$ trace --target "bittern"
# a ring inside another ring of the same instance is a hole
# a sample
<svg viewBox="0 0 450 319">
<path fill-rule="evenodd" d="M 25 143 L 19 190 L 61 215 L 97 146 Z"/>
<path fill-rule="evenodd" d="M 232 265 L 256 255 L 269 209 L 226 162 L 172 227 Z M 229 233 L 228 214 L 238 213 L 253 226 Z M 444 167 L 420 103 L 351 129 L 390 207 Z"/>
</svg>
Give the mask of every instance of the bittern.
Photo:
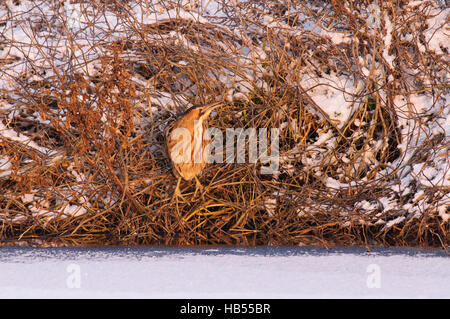
<svg viewBox="0 0 450 319">
<path fill-rule="evenodd" d="M 205 144 L 204 141 L 204 133 L 208 126 L 208 118 L 211 112 L 216 108 L 222 104 L 220 102 L 207 105 L 191 107 L 166 128 L 166 142 L 167 152 L 171 161 L 174 174 L 178 179 L 174 195 L 174 197 L 183 197 L 179 188 L 182 177 L 185 181 L 189 181 L 195 178 L 196 182 L 196 187 L 194 197 L 199 189 L 204 189 L 197 177 L 206 166 L 206 159 L 204 155 Z"/>
</svg>

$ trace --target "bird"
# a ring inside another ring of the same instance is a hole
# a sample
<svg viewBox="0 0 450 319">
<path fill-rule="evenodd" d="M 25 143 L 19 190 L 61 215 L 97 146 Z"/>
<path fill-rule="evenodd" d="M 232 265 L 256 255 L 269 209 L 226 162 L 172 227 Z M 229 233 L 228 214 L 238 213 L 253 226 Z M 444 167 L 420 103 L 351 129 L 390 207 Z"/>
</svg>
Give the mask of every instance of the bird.
<svg viewBox="0 0 450 319">
<path fill-rule="evenodd" d="M 174 198 L 180 198 L 184 199 L 180 190 L 181 178 L 187 181 L 196 180 L 196 188 L 194 194 L 194 198 L 200 188 L 201 191 L 203 187 L 197 176 L 202 172 L 206 165 L 206 158 L 204 158 L 204 150 L 206 146 L 203 139 L 205 130 L 208 128 L 208 118 L 212 111 L 221 105 L 220 101 L 206 105 L 196 105 L 188 109 L 183 113 L 177 117 L 177 119 L 167 126 L 165 130 L 166 144 L 166 150 L 171 161 L 173 173 L 178 179 L 174 194 Z"/>
</svg>

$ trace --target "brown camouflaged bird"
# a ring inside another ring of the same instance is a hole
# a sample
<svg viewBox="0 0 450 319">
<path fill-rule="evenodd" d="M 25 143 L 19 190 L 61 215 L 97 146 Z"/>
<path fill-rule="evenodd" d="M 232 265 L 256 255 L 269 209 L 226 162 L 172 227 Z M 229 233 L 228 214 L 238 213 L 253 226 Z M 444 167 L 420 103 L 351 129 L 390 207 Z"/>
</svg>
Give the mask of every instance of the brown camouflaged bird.
<svg viewBox="0 0 450 319">
<path fill-rule="evenodd" d="M 204 188 L 196 176 L 206 167 L 206 160 L 203 152 L 206 145 L 203 140 L 205 130 L 208 128 L 208 118 L 212 110 L 221 105 L 221 103 L 208 104 L 210 105 L 196 106 L 190 108 L 182 114 L 166 128 L 166 142 L 167 152 L 171 161 L 174 175 L 178 178 L 177 185 L 175 190 L 174 197 L 183 197 L 179 188 L 182 177 L 185 181 L 189 181 L 195 178 L 196 182 L 195 196 L 198 190 Z"/>
</svg>

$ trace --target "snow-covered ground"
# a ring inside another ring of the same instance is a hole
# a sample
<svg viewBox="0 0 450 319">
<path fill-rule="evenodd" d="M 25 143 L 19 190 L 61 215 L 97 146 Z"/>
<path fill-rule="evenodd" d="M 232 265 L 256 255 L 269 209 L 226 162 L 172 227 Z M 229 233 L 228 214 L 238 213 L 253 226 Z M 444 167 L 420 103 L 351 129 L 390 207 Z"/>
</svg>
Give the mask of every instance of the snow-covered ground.
<svg viewBox="0 0 450 319">
<path fill-rule="evenodd" d="M 226 248 L 192 249 L 162 248 L 104 248 L 98 249 L 76 248 L 0 248 L 0 298 L 214 298 L 450 298 L 450 258 L 442 251 L 378 249 L 367 252 L 362 248 L 334 248 L 330 251 L 320 248 Z"/>
</svg>

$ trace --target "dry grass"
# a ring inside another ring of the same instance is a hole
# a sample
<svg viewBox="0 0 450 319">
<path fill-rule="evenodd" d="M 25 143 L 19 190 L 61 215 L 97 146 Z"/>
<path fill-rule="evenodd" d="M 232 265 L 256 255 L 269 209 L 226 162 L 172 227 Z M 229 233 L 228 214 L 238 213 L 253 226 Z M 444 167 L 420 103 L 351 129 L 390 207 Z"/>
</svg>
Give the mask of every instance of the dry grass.
<svg viewBox="0 0 450 319">
<path fill-rule="evenodd" d="M 76 33 L 63 15 L 59 21 L 46 13 L 24 23 L 36 38 L 47 40 L 32 44 L 36 54 L 29 55 L 25 44 L 6 42 L 6 35 L 0 35 L 0 48 L 11 47 L 22 53 L 0 59 L 1 74 L 9 85 L 0 89 L 0 101 L 11 107 L 2 109 L 0 115 L 4 126 L 30 138 L 37 146 L 0 136 L 0 155 L 9 159 L 10 173 L 0 177 L 0 244 L 82 245 L 390 245 L 447 247 L 450 242 L 449 223 L 443 220 L 439 209 L 449 212 L 448 186 L 421 187 L 416 180 L 410 183 L 411 193 L 394 191 L 414 163 L 448 164 L 448 141 L 444 134 L 432 134 L 426 129 L 440 114 L 427 117 L 411 107 L 402 109 L 395 106 L 396 96 L 408 97 L 418 93 L 431 94 L 436 101 L 444 100 L 449 88 L 441 72 L 448 72 L 448 56 L 426 48 L 419 25 L 429 17 L 430 4 L 413 9 L 399 3 L 381 2 L 382 11 L 395 27 L 389 52 L 395 59 L 395 68 L 390 67 L 384 51 L 388 25 L 381 20 L 381 32 L 370 32 L 363 17 L 364 1 L 322 1 L 317 8 L 300 2 L 290 7 L 284 0 L 265 5 L 252 1 L 235 5 L 227 1 L 221 2 L 221 9 L 230 15 L 200 22 L 181 17 L 142 24 L 133 13 L 132 2 L 107 1 L 105 6 L 93 6 L 82 13 L 86 21 Z M 207 188 L 202 197 L 193 198 L 195 183 L 182 182 L 181 189 L 188 202 L 172 201 L 172 194 L 176 181 L 164 150 L 164 126 L 189 105 L 222 100 L 225 104 L 210 121 L 210 126 L 224 129 L 231 127 L 280 128 L 280 173 L 276 176 L 260 174 L 260 164 L 210 164 L 199 178 Z M 305 74 L 320 79 L 334 73 L 360 84 L 348 97 L 353 105 L 351 116 L 340 126 L 310 97 L 314 89 L 301 86 Z M 352 40 L 338 42 L 310 31 L 295 32 L 305 17 L 325 30 L 350 34 Z M 163 12 L 182 6 L 182 2 L 162 1 L 158 7 L 142 1 L 142 11 Z M 120 19 L 121 30 L 98 22 L 107 12 L 114 12 Z M 411 138 L 399 122 L 406 117 L 420 134 L 429 134 L 426 138 Z M 88 42 L 79 41 L 80 32 L 88 32 L 94 28 L 99 35 Z M 379 198 L 390 198 L 398 204 L 388 209 L 379 202 Z M 269 27 L 263 17 L 269 13 L 281 25 Z M 328 177 L 347 187 L 330 188 Z M 329 134 L 326 144 L 316 143 L 323 134 Z M 11 14 L 9 18 L 21 23 L 23 17 Z M 251 53 L 242 60 L 242 46 Z M 420 205 L 420 214 L 406 208 Z M 370 203 L 370 210 L 363 209 L 361 202 Z M 17 63 L 22 63 L 22 73 L 17 73 Z M 412 34 L 409 42 L 400 35 Z M 447 105 L 439 110 L 444 117 Z M 388 222 L 403 217 L 397 224 Z M 42 148 L 54 151 L 46 155 Z M 37 1 L 35 9 L 44 4 Z"/>
</svg>

